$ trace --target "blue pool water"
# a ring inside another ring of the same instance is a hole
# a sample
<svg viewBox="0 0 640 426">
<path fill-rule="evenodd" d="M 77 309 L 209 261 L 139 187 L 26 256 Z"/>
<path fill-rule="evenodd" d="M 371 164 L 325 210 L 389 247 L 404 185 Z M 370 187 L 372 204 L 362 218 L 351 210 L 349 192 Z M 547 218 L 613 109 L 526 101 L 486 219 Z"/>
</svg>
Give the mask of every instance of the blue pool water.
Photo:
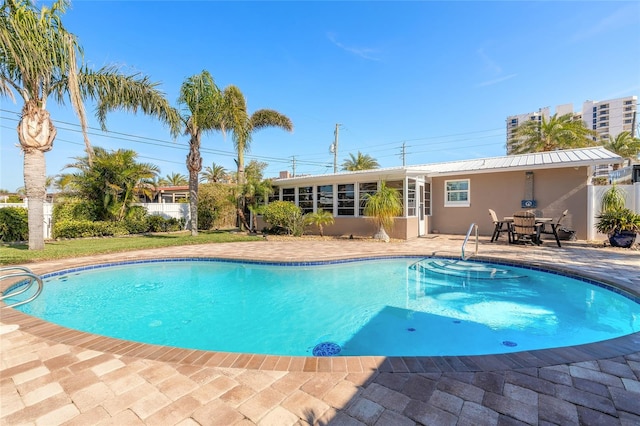
<svg viewBox="0 0 640 426">
<path fill-rule="evenodd" d="M 87 332 L 134 341 L 195 349 L 282 355 L 320 355 L 377 355 L 392 356 L 473 355 L 502 353 L 573 345 L 604 340 L 640 331 L 640 304 L 628 297 L 591 283 L 561 275 L 508 265 L 429 258 L 401 257 L 342 262 L 289 265 L 210 260 L 162 261 L 134 263 L 59 273 L 46 278 L 43 293 L 38 299 L 17 309 L 53 323 Z"/>
</svg>

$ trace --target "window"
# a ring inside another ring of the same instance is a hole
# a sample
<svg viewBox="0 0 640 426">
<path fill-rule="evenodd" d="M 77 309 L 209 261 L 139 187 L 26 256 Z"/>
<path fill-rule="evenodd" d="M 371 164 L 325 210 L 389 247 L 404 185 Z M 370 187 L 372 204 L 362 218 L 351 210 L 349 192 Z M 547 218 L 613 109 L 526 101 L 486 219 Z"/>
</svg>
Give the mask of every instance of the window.
<svg viewBox="0 0 640 426">
<path fill-rule="evenodd" d="M 333 185 L 323 185 L 317 187 L 317 210 L 324 210 L 333 213 Z"/>
<path fill-rule="evenodd" d="M 416 216 L 416 183 L 415 179 L 408 179 L 407 196 L 407 216 Z"/>
<path fill-rule="evenodd" d="M 429 182 L 425 182 L 424 187 L 424 213 L 427 217 L 431 215 L 431 183 Z"/>
<path fill-rule="evenodd" d="M 469 194 L 470 182 L 467 178 L 464 180 L 451 180 L 445 181 L 445 207 L 466 207 L 470 206 L 470 198 Z"/>
<path fill-rule="evenodd" d="M 269 203 L 276 201 L 278 201 L 280 198 L 280 188 L 278 187 L 274 187 L 273 190 L 273 192 L 269 195 L 268 200 Z"/>
<path fill-rule="evenodd" d="M 374 195 L 377 191 L 377 182 L 371 182 L 369 183 L 359 183 L 359 216 L 364 216 L 364 208 L 366 204 L 366 194 Z"/>
<path fill-rule="evenodd" d="M 298 187 L 298 204 L 303 214 L 309 213 L 313 212 L 313 186 L 307 187 Z"/>
<path fill-rule="evenodd" d="M 295 188 L 284 188 L 282 191 L 282 201 L 286 201 L 295 202 Z"/>
<path fill-rule="evenodd" d="M 355 206 L 355 199 L 354 184 L 340 184 L 337 188 L 337 207 L 338 209 L 337 214 L 340 216 L 354 216 Z"/>
<path fill-rule="evenodd" d="M 387 187 L 396 189 L 398 192 L 400 201 L 403 207 L 403 213 L 399 216 L 404 216 L 404 194 L 403 187 L 404 182 L 402 181 L 387 181 L 386 184 Z"/>
</svg>

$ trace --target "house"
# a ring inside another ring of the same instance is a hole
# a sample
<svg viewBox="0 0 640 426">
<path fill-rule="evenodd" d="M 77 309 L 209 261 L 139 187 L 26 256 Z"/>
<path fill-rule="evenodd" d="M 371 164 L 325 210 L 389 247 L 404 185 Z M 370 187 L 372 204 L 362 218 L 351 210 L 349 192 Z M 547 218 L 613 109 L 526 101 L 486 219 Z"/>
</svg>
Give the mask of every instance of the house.
<svg viewBox="0 0 640 426">
<path fill-rule="evenodd" d="M 188 184 L 183 186 L 172 186 L 156 187 L 150 186 L 147 191 L 140 191 L 138 194 L 139 202 L 146 203 L 174 203 L 187 202 L 189 193 L 189 188 Z"/>
<path fill-rule="evenodd" d="M 324 228 L 325 235 L 348 235 L 371 236 L 376 227 L 364 217 L 365 195 L 375 193 L 381 180 L 401 193 L 404 209 L 403 216 L 396 218 L 393 230 L 386 230 L 392 238 L 410 239 L 429 234 L 443 233 L 464 235 L 472 223 L 478 224 L 480 235 L 491 235 L 494 228 L 487 209 L 494 209 L 499 216 L 510 216 L 519 210 L 534 210 L 538 216 L 556 217 L 566 209 L 570 211 L 562 223 L 575 232 L 578 239 L 586 239 L 592 235 L 593 220 L 589 188 L 596 166 L 622 161 L 621 157 L 601 147 L 586 148 L 400 167 L 385 168 L 323 175 L 278 178 L 273 180 L 275 191 L 270 200 L 293 201 L 306 213 L 323 209 L 334 213 L 335 223 Z"/>
</svg>

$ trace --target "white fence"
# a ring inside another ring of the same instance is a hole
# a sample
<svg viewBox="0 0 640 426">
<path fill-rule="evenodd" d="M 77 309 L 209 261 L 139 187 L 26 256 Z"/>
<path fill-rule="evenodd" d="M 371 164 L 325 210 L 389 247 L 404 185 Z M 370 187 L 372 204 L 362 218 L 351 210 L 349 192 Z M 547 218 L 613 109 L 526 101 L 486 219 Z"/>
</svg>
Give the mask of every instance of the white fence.
<svg viewBox="0 0 640 426">
<path fill-rule="evenodd" d="M 134 205 L 140 205 L 146 208 L 148 213 L 151 215 L 159 215 L 165 218 L 174 218 L 178 219 L 185 218 L 185 223 L 188 223 L 190 219 L 190 215 L 189 204 L 185 203 L 140 203 Z M 52 221 L 53 203 L 44 203 L 44 239 L 50 239 L 52 234 Z M 26 200 L 22 203 L 0 203 L 0 208 L 7 207 L 19 207 L 28 208 L 28 200 Z"/>
<path fill-rule="evenodd" d="M 588 185 L 587 206 L 587 240 L 596 240 L 605 239 L 606 236 L 597 232 L 595 228 L 595 224 L 597 221 L 596 217 L 600 212 L 601 201 L 604 194 L 611 186 L 596 186 Z M 630 185 L 616 185 L 625 193 L 626 207 L 639 214 L 640 214 L 640 182 Z"/>
</svg>

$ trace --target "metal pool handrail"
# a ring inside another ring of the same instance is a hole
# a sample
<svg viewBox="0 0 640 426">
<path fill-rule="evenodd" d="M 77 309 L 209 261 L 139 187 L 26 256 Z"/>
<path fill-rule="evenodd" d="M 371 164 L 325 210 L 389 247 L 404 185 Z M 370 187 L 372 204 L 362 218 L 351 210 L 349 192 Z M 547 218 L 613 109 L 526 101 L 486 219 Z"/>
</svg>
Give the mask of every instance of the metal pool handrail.
<svg viewBox="0 0 640 426">
<path fill-rule="evenodd" d="M 475 253 L 474 251 L 473 255 L 477 255 L 478 253 L 478 226 L 474 223 L 472 223 L 467 233 L 466 234 L 461 250 L 461 258 L 462 260 L 466 260 L 472 256 L 467 256 L 465 253 L 465 246 L 467 243 L 471 233 L 474 228 L 475 228 Z"/>
<path fill-rule="evenodd" d="M 31 288 L 34 282 L 38 282 L 38 288 L 34 294 L 26 300 L 3 306 L 1 307 L 15 307 L 23 305 L 36 299 L 41 293 L 43 289 L 43 282 L 41 277 L 33 273 L 29 268 L 17 266 L 0 268 L 0 281 L 11 278 L 18 278 L 22 277 L 29 278 L 28 284 L 21 285 L 12 291 L 6 294 L 0 295 L 0 301 L 13 297 L 26 292 Z M 15 269 L 22 272 L 10 273 L 6 275 L 4 273 L 8 271 L 15 271 Z"/>
</svg>

